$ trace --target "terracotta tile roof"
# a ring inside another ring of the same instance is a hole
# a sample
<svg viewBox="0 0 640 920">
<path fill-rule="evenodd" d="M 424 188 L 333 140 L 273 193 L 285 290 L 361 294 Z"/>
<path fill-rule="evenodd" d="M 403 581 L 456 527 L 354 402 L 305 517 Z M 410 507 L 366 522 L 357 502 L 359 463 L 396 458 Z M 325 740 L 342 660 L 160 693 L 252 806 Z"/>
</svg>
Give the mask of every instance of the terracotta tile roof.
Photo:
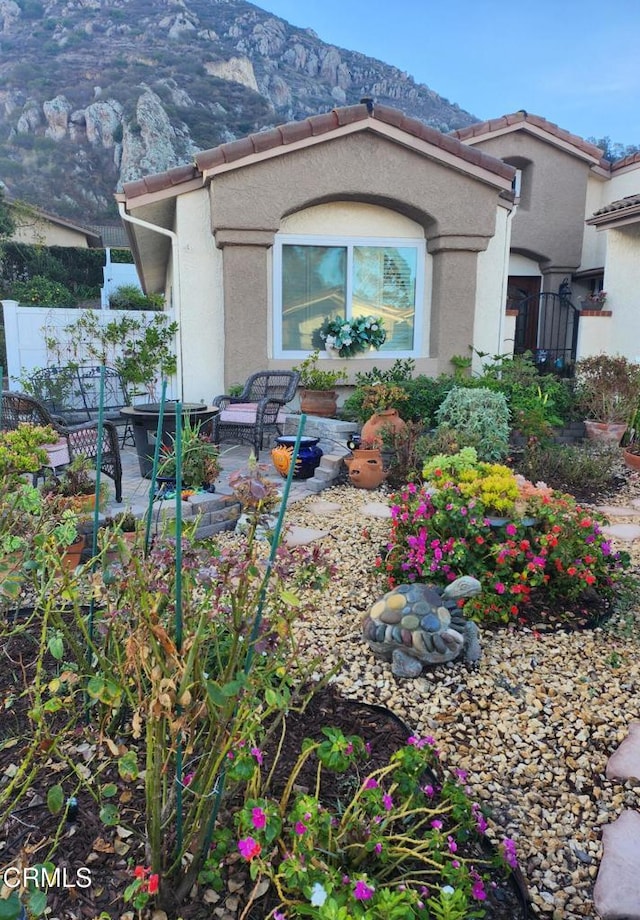
<svg viewBox="0 0 640 920">
<path fill-rule="evenodd" d="M 446 135 L 391 107 L 379 105 L 370 110 L 366 103 L 333 109 L 329 112 L 312 116 L 302 121 L 288 123 L 267 131 L 229 142 L 197 154 L 193 165 L 177 168 L 125 184 L 123 190 L 126 199 L 130 200 L 143 195 L 168 189 L 201 177 L 204 172 L 226 164 L 237 162 L 245 158 L 281 148 L 285 151 L 286 146 L 331 133 L 341 127 L 363 122 L 362 128 L 376 121 L 396 128 L 415 138 L 422 140 L 505 179 L 511 179 L 513 172 L 512 167 L 475 148 L 467 146 L 454 136 Z"/>
<path fill-rule="evenodd" d="M 625 167 L 630 166 L 636 163 L 640 163 L 640 152 L 638 152 L 627 156 L 614 162 L 611 166 L 612 172 Z"/>
<path fill-rule="evenodd" d="M 463 141 L 493 133 L 515 125 L 525 123 L 536 127 L 591 156 L 598 159 L 601 165 L 608 169 L 610 163 L 602 157 L 602 150 L 595 145 L 561 128 L 557 125 L 539 116 L 521 110 L 498 118 L 479 123 L 451 132 L 451 135 Z"/>
<path fill-rule="evenodd" d="M 640 206 L 640 194 L 634 194 L 612 202 L 598 210 L 592 215 L 595 217 L 602 215 L 622 212 Z"/>
</svg>

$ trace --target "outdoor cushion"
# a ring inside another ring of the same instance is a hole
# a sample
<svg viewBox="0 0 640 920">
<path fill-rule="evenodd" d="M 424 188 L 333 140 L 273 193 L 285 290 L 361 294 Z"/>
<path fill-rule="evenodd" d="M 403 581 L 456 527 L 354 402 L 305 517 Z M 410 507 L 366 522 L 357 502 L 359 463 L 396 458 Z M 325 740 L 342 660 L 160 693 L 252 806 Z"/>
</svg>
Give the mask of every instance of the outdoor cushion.
<svg viewBox="0 0 640 920">
<path fill-rule="evenodd" d="M 254 425 L 256 421 L 257 403 L 237 403 L 231 405 L 221 411 L 219 417 L 221 422 L 227 423 L 238 424 Z M 286 414 L 281 407 L 278 412 L 277 423 L 283 423 Z"/>
</svg>

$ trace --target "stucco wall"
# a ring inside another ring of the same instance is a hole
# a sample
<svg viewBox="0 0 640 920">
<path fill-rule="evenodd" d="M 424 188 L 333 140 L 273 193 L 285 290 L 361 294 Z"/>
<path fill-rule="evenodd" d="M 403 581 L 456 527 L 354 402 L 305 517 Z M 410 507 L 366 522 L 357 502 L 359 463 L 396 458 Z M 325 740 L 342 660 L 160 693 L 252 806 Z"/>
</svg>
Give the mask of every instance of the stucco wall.
<svg viewBox="0 0 640 920">
<path fill-rule="evenodd" d="M 210 229 L 209 198 L 205 190 L 179 196 L 177 200 L 176 223 L 175 227 L 179 242 L 180 271 L 178 279 L 170 279 L 169 293 L 172 294 L 174 284 L 180 284 L 180 296 L 171 298 L 182 306 L 181 312 L 177 317 L 182 354 L 182 366 L 179 370 L 183 383 L 183 399 L 187 401 L 210 401 L 214 396 L 225 392 L 224 379 L 224 350 L 225 340 L 222 280 L 222 253 L 216 248 Z"/>
<path fill-rule="evenodd" d="M 521 201 L 513 220 L 511 247 L 515 250 L 538 258 L 543 270 L 577 268 L 581 259 L 586 196 L 589 165 L 576 157 L 522 130 L 479 141 L 474 145 L 485 152 L 503 160 L 528 162 L 523 171 Z"/>
<path fill-rule="evenodd" d="M 88 248 L 86 235 L 79 231 L 50 223 L 43 219 L 30 219 L 20 226 L 18 222 L 14 233 L 11 237 L 12 241 L 34 245 Z"/>
<path fill-rule="evenodd" d="M 636 362 L 640 360 L 640 225 L 636 224 L 616 230 L 607 231 L 608 243 L 607 263 L 605 277 L 605 287 L 607 291 L 607 308 L 612 310 L 614 320 L 611 338 L 611 347 L 613 351 L 625 355 Z"/>
<path fill-rule="evenodd" d="M 431 374 L 448 368 L 451 355 L 464 353 L 476 316 L 477 254 L 486 248 L 495 231 L 499 183 L 467 174 L 462 160 L 456 169 L 370 132 L 359 132 L 216 175 L 211 184 L 211 204 L 216 242 L 223 251 L 226 323 L 225 374 L 227 381 L 243 378 L 259 367 L 289 367 L 291 362 L 274 359 L 268 349 L 271 294 L 268 251 L 276 234 L 290 216 L 321 204 L 339 201 L 343 210 L 353 203 L 373 204 L 415 222 L 426 236 L 433 267 L 432 311 L 425 356 L 418 360 L 418 370 Z M 357 370 L 365 369 L 367 362 L 361 362 Z"/>
<path fill-rule="evenodd" d="M 599 231 L 594 227 L 585 225 L 580 270 L 586 270 L 604 267 L 606 256 L 606 234 Z M 605 181 L 595 176 L 590 176 L 588 181 L 585 208 L 585 218 L 589 218 L 598 210 L 611 200 L 611 181 Z"/>
<path fill-rule="evenodd" d="M 478 254 L 478 266 L 475 320 L 469 343 L 473 345 L 475 349 L 492 355 L 502 353 L 504 346 L 506 287 L 506 268 L 509 258 L 510 226 L 509 212 L 503 208 L 499 208 L 496 224 L 496 232 L 485 251 Z M 473 356 L 473 370 L 481 371 L 482 361 L 474 351 Z"/>
</svg>

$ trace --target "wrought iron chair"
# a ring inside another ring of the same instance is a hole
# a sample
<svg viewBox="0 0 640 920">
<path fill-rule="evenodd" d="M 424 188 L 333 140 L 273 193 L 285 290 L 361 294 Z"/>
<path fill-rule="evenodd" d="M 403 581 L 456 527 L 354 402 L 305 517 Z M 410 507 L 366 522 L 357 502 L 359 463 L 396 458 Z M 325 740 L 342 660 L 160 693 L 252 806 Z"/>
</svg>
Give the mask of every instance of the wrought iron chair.
<svg viewBox="0 0 640 920">
<path fill-rule="evenodd" d="M 97 458 L 98 448 L 98 421 L 88 421 L 72 426 L 64 426 L 57 417 L 53 416 L 43 404 L 35 398 L 22 393 L 3 391 L 0 424 L 2 430 L 14 430 L 22 423 L 45 426 L 49 425 L 57 431 L 61 439 L 66 440 L 70 459 L 82 454 L 95 462 Z M 104 421 L 102 444 L 101 471 L 114 481 L 116 502 L 122 501 L 122 468 L 117 429 L 113 423 Z"/>
<path fill-rule="evenodd" d="M 220 411 L 213 419 L 213 439 L 216 444 L 226 440 L 252 443 L 257 457 L 262 447 L 265 434 L 272 432 L 275 436 L 283 433 L 279 425 L 278 414 L 282 408 L 294 398 L 299 380 L 299 373 L 291 371 L 263 371 L 255 373 L 249 377 L 240 396 L 234 397 L 227 395 L 216 396 L 212 401 L 213 405 L 219 407 Z"/>
</svg>

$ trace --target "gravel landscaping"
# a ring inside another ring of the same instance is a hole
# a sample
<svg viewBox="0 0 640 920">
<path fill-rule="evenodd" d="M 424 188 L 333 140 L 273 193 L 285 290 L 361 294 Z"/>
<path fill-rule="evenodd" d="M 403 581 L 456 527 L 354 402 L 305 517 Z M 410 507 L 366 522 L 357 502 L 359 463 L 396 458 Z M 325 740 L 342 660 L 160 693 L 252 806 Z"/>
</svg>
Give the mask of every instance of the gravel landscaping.
<svg viewBox="0 0 640 920">
<path fill-rule="evenodd" d="M 339 573 L 320 598 L 312 595 L 299 624 L 300 638 L 309 655 L 321 655 L 323 671 L 338 668 L 333 681 L 347 698 L 386 705 L 419 734 L 434 734 L 446 766 L 466 770 L 473 797 L 487 803 L 493 811 L 489 830 L 496 840 L 508 835 L 516 840 L 521 865 L 529 886 L 533 915 L 564 919 L 597 917 L 591 898 L 601 856 L 601 830 L 626 808 L 639 809 L 640 784 L 611 782 L 604 777 L 608 758 L 627 735 L 629 722 L 638 718 L 637 698 L 640 687 L 640 614 L 634 603 L 599 628 L 543 634 L 531 628 L 482 630 L 483 655 L 477 666 L 457 662 L 429 669 L 415 680 L 397 680 L 388 664 L 375 658 L 361 639 L 360 622 L 367 609 L 388 589 L 382 578 L 372 573 L 374 560 L 387 535 L 388 522 L 384 517 L 385 491 L 365 492 L 341 485 L 290 506 L 287 524 L 326 532 L 320 543 L 328 548 Z M 635 473 L 610 504 L 623 505 L 640 494 L 640 483 Z M 627 543 L 622 547 L 632 552 L 636 571 L 639 551 Z M 328 509 L 326 502 L 336 502 L 340 509 Z"/>
</svg>

